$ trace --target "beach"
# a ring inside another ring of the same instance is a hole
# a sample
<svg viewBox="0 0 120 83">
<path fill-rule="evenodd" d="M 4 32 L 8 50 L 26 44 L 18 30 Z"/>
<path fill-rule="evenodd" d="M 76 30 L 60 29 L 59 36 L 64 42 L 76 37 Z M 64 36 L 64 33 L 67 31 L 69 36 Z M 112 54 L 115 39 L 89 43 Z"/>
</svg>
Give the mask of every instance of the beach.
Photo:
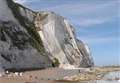
<svg viewBox="0 0 120 83">
<path fill-rule="evenodd" d="M 84 69 L 84 72 L 82 69 L 82 72 L 78 72 L 81 70 L 75 69 L 70 70 L 66 70 L 59 68 L 49 68 L 51 69 L 36 70 L 32 71 L 20 72 L 10 72 L 9 74 L 5 74 L 5 75 L 0 77 L 0 83 L 89 83 L 87 82 L 93 83 L 93 81 L 97 81 L 99 82 L 94 82 L 97 83 L 102 83 L 98 81 L 99 80 L 105 80 L 111 82 L 109 83 L 113 83 L 110 81 L 118 81 L 116 82 L 112 82 L 115 83 L 119 83 L 118 80 L 120 80 L 120 76 L 119 78 L 120 72 L 117 71 L 120 71 L 120 68 L 95 68 L 92 70 L 88 71 L 88 69 Z M 117 77 L 107 78 L 105 76 L 111 72 L 118 72 L 119 74 L 118 73 Z M 103 78 L 104 76 L 106 78 Z"/>
</svg>

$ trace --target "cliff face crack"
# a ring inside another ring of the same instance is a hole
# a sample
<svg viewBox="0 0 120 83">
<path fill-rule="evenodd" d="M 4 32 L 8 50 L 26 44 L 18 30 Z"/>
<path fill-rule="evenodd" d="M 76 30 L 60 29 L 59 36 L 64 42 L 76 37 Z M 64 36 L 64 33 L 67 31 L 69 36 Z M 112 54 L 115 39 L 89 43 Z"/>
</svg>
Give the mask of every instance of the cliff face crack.
<svg viewBox="0 0 120 83">
<path fill-rule="evenodd" d="M 10 57 L 5 55 L 1 54 L 2 57 L 9 62 L 11 62 L 11 61 Z"/>
<path fill-rule="evenodd" d="M 0 28 L 0 37 L 1 41 L 7 41 L 6 36 L 5 38 L 5 34 L 2 28 Z"/>
</svg>

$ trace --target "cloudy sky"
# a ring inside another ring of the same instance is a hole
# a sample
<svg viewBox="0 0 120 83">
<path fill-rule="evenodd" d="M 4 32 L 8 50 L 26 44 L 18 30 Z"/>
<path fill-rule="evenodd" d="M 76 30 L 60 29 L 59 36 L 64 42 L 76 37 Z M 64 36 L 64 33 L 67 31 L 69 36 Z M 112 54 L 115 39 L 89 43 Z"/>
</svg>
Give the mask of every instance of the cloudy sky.
<svg viewBox="0 0 120 83">
<path fill-rule="evenodd" d="M 37 11 L 45 10 L 49 11 L 53 11 L 63 16 L 68 19 L 73 26 L 75 26 L 76 32 L 77 37 L 83 41 L 88 44 L 91 49 L 92 55 L 94 59 L 96 65 L 105 65 L 120 64 L 120 43 L 120 28 L 117 26 L 119 25 L 118 21 L 120 17 L 120 7 L 119 9 L 120 0 L 16 0 L 17 2 L 22 4 L 27 7 Z"/>
</svg>

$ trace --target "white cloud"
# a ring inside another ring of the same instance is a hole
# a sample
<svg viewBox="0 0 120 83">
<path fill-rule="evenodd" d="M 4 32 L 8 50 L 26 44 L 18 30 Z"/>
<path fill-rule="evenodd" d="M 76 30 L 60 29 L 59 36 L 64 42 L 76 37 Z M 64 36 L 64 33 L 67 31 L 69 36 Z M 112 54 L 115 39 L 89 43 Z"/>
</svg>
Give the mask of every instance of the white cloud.
<svg viewBox="0 0 120 83">
<path fill-rule="evenodd" d="M 77 38 L 81 40 L 81 39 L 85 42 L 89 44 L 95 44 L 93 45 L 103 43 L 114 42 L 118 42 L 119 44 L 120 40 L 118 37 L 93 37 L 95 38 L 89 37 L 79 37 L 81 38 Z"/>
<path fill-rule="evenodd" d="M 13 0 L 17 3 L 24 4 L 31 2 L 37 1 L 39 0 Z"/>
<path fill-rule="evenodd" d="M 95 19 L 86 19 L 80 20 L 79 26 L 80 25 L 81 26 L 88 27 L 94 25 L 101 24 L 106 22 L 110 20 L 105 18 L 101 19 L 97 18 Z"/>
<path fill-rule="evenodd" d="M 58 10 L 62 11 L 66 12 L 70 12 L 77 14 L 82 13 L 80 14 L 84 13 L 88 13 L 92 12 L 90 13 L 94 12 L 99 11 L 104 8 L 110 7 L 111 6 L 116 5 L 116 3 L 114 0 L 113 2 L 109 2 L 100 4 L 92 3 L 79 3 L 81 2 L 74 4 L 66 4 L 54 6 L 47 8 L 44 9 L 52 10 L 56 10 L 60 11 Z M 78 12 L 78 13 L 74 13 L 76 12 Z M 63 10 L 61 10 L 61 9 L 62 9 Z M 98 11 L 98 9 L 99 9 L 99 10 Z M 71 11 L 69 11 L 69 10 L 70 10 Z"/>
<path fill-rule="evenodd" d="M 27 0 L 14 0 L 15 2 L 20 3 L 22 4 L 27 2 Z"/>
<path fill-rule="evenodd" d="M 115 1 L 109 1 L 111 2 L 101 3 L 93 3 L 95 2 L 91 3 L 84 3 L 68 4 L 58 5 L 54 7 L 46 8 L 43 9 L 50 10 L 60 13 L 62 15 L 66 16 L 75 24 L 77 24 L 84 27 L 87 27 L 98 24 L 102 24 L 109 21 L 114 19 L 117 15 L 118 17 L 117 13 L 118 15 L 118 3 Z"/>
</svg>

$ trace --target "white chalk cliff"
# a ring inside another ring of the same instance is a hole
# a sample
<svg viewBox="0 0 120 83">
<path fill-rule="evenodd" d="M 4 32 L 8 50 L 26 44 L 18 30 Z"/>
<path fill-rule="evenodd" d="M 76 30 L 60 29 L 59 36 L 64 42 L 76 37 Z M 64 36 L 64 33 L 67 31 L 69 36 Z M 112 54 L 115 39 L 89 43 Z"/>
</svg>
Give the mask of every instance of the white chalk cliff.
<svg viewBox="0 0 120 83">
<path fill-rule="evenodd" d="M 67 64 L 72 65 L 75 67 L 89 67 L 94 65 L 88 47 L 82 42 L 76 39 L 74 28 L 64 17 L 58 15 L 53 12 L 49 12 L 45 11 L 36 12 L 24 7 L 23 6 L 13 2 L 12 0 L 0 0 L 0 68 L 7 69 L 28 69 L 52 67 L 53 66 L 65 65 Z"/>
</svg>

